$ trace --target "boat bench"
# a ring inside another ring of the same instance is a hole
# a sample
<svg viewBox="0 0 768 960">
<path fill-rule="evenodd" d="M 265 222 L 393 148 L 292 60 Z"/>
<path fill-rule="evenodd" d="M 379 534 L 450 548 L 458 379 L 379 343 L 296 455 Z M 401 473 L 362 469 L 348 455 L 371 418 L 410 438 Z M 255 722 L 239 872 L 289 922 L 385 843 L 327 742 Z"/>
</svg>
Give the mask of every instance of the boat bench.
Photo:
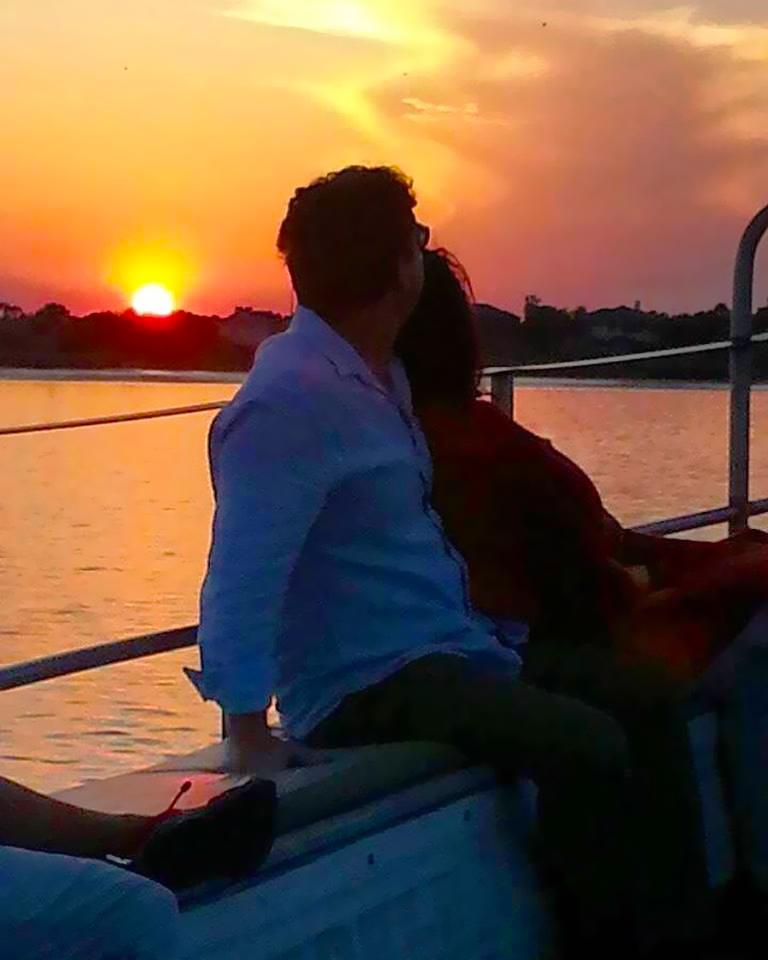
<svg viewBox="0 0 768 960">
<path fill-rule="evenodd" d="M 529 850 L 535 824 L 535 788 L 527 781 L 499 788 L 491 770 L 469 767 L 460 752 L 434 744 L 411 742 L 326 752 L 332 759 L 320 765 L 286 770 L 275 776 L 279 795 L 278 836 L 270 858 L 257 874 L 233 885 L 211 881 L 182 898 L 185 960 L 233 960 L 252 956 L 261 960 L 389 960 L 401 956 L 439 960 L 463 960 L 481 958 L 531 960 L 552 955 L 551 913 Z M 164 809 L 186 779 L 194 784 L 179 807 L 195 807 L 242 780 L 221 772 L 225 748 L 219 742 L 194 754 L 170 759 L 145 770 L 87 784 L 60 793 L 58 798 L 100 811 L 154 814 Z M 732 874 L 733 854 L 717 764 L 717 718 L 692 703 L 690 728 L 700 788 L 711 886 L 719 886 Z"/>
<path fill-rule="evenodd" d="M 254 768 L 253 775 L 275 780 L 278 788 L 278 834 L 284 834 L 347 813 L 371 801 L 467 766 L 465 757 L 451 748 L 429 743 L 408 743 L 323 751 L 329 762 L 287 769 L 277 774 Z M 152 767 L 102 780 L 93 780 L 58 793 L 58 799 L 102 812 L 155 814 L 165 809 L 185 780 L 190 780 L 193 786 L 179 802 L 178 810 L 199 807 L 214 797 L 248 778 L 222 772 L 225 760 L 223 743 L 217 743 L 191 754 L 173 757 Z"/>
<path fill-rule="evenodd" d="M 271 856 L 257 874 L 236 884 L 212 881 L 182 897 L 183 960 L 385 960 L 409 956 L 426 960 L 465 960 L 486 957 L 521 960 L 547 957 L 552 936 L 551 915 L 527 846 L 534 822 L 534 790 L 527 781 L 499 789 L 490 769 L 467 767 L 466 759 L 457 751 L 433 743 L 408 743 L 323 752 L 332 758 L 329 763 L 287 770 L 273 777 L 279 786 L 278 835 Z M 218 772 L 225 756 L 222 743 L 190 755 L 171 759 L 151 768 L 102 781 L 92 781 L 58 794 L 59 799 L 104 812 L 153 814 L 165 808 L 185 779 L 194 784 L 178 806 L 182 809 L 197 806 L 243 779 Z"/>
</svg>

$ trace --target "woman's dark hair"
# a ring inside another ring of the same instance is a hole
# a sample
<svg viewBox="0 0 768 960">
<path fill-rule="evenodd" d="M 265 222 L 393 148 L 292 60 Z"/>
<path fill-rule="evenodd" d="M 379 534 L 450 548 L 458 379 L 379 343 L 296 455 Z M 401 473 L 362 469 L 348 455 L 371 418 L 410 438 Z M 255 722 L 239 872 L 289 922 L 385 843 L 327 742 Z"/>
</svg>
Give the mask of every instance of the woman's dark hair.
<svg viewBox="0 0 768 960">
<path fill-rule="evenodd" d="M 331 322 L 341 312 L 362 308 L 377 302 L 397 284 L 401 260 L 408 254 L 414 236 L 416 200 L 411 180 L 396 168 L 352 166 L 320 178 L 297 190 L 290 202 L 277 239 L 277 247 L 287 266 L 299 302 Z"/>
<path fill-rule="evenodd" d="M 455 406 L 469 404 L 478 396 L 480 363 L 472 289 L 468 275 L 457 259 L 445 250 L 430 250 L 424 252 L 424 286 L 419 302 L 398 336 L 394 350 L 403 363 L 409 379 L 416 409 L 431 403 L 445 403 Z"/>
</svg>

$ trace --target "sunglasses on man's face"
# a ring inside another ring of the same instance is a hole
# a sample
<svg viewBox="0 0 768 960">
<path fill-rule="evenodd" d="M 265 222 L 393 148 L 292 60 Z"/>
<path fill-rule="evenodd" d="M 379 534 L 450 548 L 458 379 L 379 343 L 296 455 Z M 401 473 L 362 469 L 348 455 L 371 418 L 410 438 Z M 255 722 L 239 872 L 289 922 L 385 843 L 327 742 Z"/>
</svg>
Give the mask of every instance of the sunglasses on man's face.
<svg viewBox="0 0 768 960">
<path fill-rule="evenodd" d="M 431 232 L 429 227 L 418 222 L 416 225 L 416 238 L 420 249 L 425 250 L 428 246 L 430 240 Z"/>
</svg>

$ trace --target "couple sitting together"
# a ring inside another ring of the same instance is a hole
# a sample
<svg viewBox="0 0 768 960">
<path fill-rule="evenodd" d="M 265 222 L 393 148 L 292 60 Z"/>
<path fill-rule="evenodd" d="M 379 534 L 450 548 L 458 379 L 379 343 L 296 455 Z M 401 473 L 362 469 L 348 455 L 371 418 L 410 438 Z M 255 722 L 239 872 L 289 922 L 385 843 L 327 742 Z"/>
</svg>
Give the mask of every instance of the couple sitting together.
<svg viewBox="0 0 768 960">
<path fill-rule="evenodd" d="M 277 239 L 300 305 L 287 330 L 262 344 L 243 388 L 214 422 L 209 445 L 216 506 L 209 563 L 201 598 L 199 691 L 219 703 L 227 718 L 229 765 L 237 773 L 323 761 L 325 749 L 398 741 L 432 741 L 457 747 L 473 763 L 491 764 L 501 778 L 529 777 L 538 785 L 539 860 L 555 897 L 565 957 L 617 958 L 706 955 L 694 933 L 711 907 L 702 815 L 688 726 L 692 692 L 719 711 L 739 866 L 734 926 L 756 919 L 762 907 L 759 870 L 766 862 L 765 759 L 747 719 L 745 674 L 765 641 L 759 614 L 765 595 L 766 552 L 756 533 L 712 545 L 669 541 L 630 533 L 608 514 L 589 478 L 571 460 L 478 397 L 479 361 L 469 281 L 449 254 L 428 248 L 430 232 L 415 219 L 412 183 L 394 169 L 353 167 L 296 191 Z M 0 781 L 0 871 L 20 882 L 0 889 L 0 926 L 20 930 L 15 957 L 38 957 L 79 921 L 87 949 L 71 956 L 154 958 L 171 956 L 177 921 L 175 902 L 157 883 L 180 888 L 213 873 L 231 876 L 253 868 L 268 853 L 273 827 L 275 784 L 253 781 L 195 813 L 149 819 L 96 815 Z M 271 736 L 265 713 L 275 693 L 288 741 Z M 100 859 L 117 853 L 133 871 L 53 854 Z"/>
<path fill-rule="evenodd" d="M 201 599 L 199 690 L 227 715 L 229 758 L 236 770 L 319 759 L 299 744 L 318 749 L 412 740 L 447 743 L 506 777 L 528 776 L 537 784 L 541 863 L 555 894 L 567 957 L 705 956 L 694 933 L 713 906 L 708 888 L 704 830 L 688 727 L 691 692 L 710 700 L 720 713 L 740 867 L 736 901 L 760 910 L 756 875 L 766 831 L 759 800 L 765 761 L 747 731 L 743 676 L 764 640 L 756 616 L 765 597 L 766 552 L 756 533 L 718 544 L 670 542 L 625 531 L 607 512 L 589 478 L 565 456 L 478 397 L 479 364 L 469 283 L 452 257 L 429 248 L 429 230 L 417 221 L 411 182 L 394 169 L 353 167 L 320 179 L 294 194 L 277 239 L 300 306 L 286 331 L 263 342 L 245 384 L 211 428 L 210 453 L 216 505 L 209 564 Z M 275 693 L 288 742 L 271 737 L 265 711 Z"/>
</svg>

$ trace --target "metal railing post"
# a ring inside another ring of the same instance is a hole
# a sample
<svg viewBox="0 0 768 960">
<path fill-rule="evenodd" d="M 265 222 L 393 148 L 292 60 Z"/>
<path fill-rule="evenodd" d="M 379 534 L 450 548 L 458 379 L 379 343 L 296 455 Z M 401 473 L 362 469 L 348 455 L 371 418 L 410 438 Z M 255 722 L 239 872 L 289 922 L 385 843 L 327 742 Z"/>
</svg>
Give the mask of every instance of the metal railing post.
<svg viewBox="0 0 768 960">
<path fill-rule="evenodd" d="M 754 266 L 757 248 L 768 227 L 768 205 L 752 219 L 739 243 L 734 276 L 733 305 L 731 317 L 731 345 L 729 357 L 730 381 L 729 505 L 735 512 L 729 524 L 729 532 L 733 534 L 746 528 L 749 517 L 749 486 L 752 366 L 752 325 Z"/>
<path fill-rule="evenodd" d="M 491 396 L 493 403 L 505 412 L 511 417 L 514 413 L 514 375 L 512 372 L 492 373 L 490 377 L 491 383 Z"/>
</svg>

